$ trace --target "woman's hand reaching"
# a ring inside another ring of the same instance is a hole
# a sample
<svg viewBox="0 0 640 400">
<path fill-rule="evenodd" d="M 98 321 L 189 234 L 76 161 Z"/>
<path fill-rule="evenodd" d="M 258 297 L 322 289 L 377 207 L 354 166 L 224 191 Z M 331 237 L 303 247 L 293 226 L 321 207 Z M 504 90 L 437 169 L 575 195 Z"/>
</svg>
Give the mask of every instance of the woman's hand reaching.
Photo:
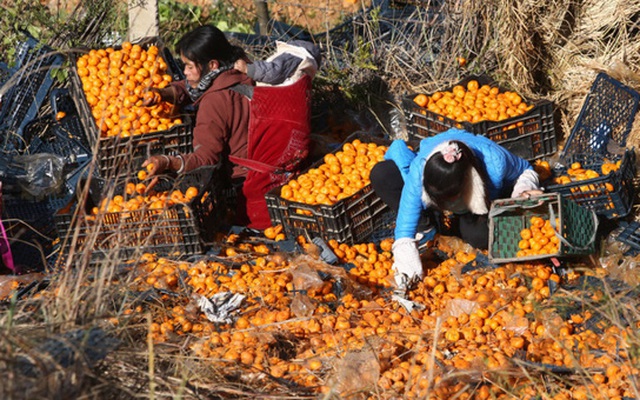
<svg viewBox="0 0 640 400">
<path fill-rule="evenodd" d="M 150 88 L 148 91 L 143 94 L 143 99 L 142 106 L 147 107 L 151 107 L 156 105 L 162 102 L 162 95 L 159 89 L 155 88 Z"/>
<path fill-rule="evenodd" d="M 541 190 L 536 190 L 538 189 L 534 190 L 528 190 L 521 193 L 519 197 L 523 198 L 527 198 L 527 199 L 533 196 L 537 196 L 542 194 L 545 193 Z"/>
<path fill-rule="evenodd" d="M 152 178 L 150 182 L 147 185 L 147 191 L 151 190 L 158 182 L 158 175 L 164 172 L 170 168 L 171 162 L 169 156 L 165 155 L 156 155 L 148 158 L 142 165 L 143 168 L 147 168 L 148 173 L 148 177 Z"/>
<path fill-rule="evenodd" d="M 399 288 L 405 289 L 409 282 L 423 277 L 423 268 L 419 253 L 415 239 L 407 238 L 396 239 L 392 247 L 392 251 L 394 258 L 393 269 L 395 272 L 395 281 Z"/>
</svg>

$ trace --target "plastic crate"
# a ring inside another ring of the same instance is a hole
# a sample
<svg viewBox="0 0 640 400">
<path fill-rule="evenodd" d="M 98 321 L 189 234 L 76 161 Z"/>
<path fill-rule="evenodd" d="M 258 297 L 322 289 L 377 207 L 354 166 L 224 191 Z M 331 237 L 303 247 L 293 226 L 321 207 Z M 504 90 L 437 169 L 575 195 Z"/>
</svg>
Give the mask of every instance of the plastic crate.
<svg viewBox="0 0 640 400">
<path fill-rule="evenodd" d="M 92 149 L 97 140 L 97 157 L 100 175 L 104 178 L 114 178 L 135 172 L 143 161 L 151 155 L 161 154 L 174 155 L 193 151 L 192 136 L 192 121 L 189 115 L 181 116 L 183 123 L 164 131 L 157 131 L 125 138 L 121 137 L 100 137 L 98 129 L 85 95 L 80 78 L 77 72 L 76 57 L 72 54 L 70 55 L 72 71 L 70 75 L 70 90 L 90 145 Z M 157 38 L 153 37 L 142 39 L 136 43 L 146 48 L 154 44 L 160 48 L 160 55 L 166 57 L 163 43 Z M 167 62 L 168 68 L 166 72 L 174 77 L 181 75 L 172 70 L 176 63 Z"/>
<path fill-rule="evenodd" d="M 30 138 L 28 149 L 29 154 L 49 153 L 57 155 L 61 157 L 66 165 L 76 165 L 87 161 L 91 159 L 91 152 L 86 143 L 82 126 L 78 117 L 69 115 L 59 121 L 55 120 L 49 116 L 37 119 L 28 124 L 25 130 L 25 136 Z"/>
<path fill-rule="evenodd" d="M 586 98 L 577 120 L 560 156 L 567 156 L 586 153 L 591 154 L 596 153 L 606 155 L 614 153 L 608 149 L 609 143 L 615 148 L 625 148 L 628 136 L 632 127 L 640 102 L 640 93 L 616 80 L 604 73 L 599 73 L 593 83 L 589 93 Z"/>
<path fill-rule="evenodd" d="M 182 153 L 189 153 L 193 151 L 193 136 L 191 119 L 185 116 L 183 124 L 175 125 L 169 130 L 149 133 L 138 136 L 126 138 L 112 137 L 99 139 L 98 148 L 98 168 L 100 176 L 104 178 L 114 178 L 137 173 L 144 161 L 151 156 L 160 154 L 175 155 Z"/>
<path fill-rule="evenodd" d="M 11 76 L 12 72 L 11 70 L 6 63 L 0 62 L 0 87 L 3 87 L 5 83 L 7 83 Z M 1 103 L 2 96 L 1 94 L 0 97 L 0 101 Z"/>
<path fill-rule="evenodd" d="M 40 107 L 44 101 L 53 83 L 53 79 L 51 75 L 51 69 L 61 66 L 64 58 L 61 54 L 54 52 L 51 48 L 42 45 L 33 38 L 28 38 L 25 42 L 21 43 L 16 52 L 17 64 L 8 82 L 9 87 L 7 91 L 2 97 L 2 102 L 0 106 L 0 131 L 3 135 L 2 148 L 10 150 L 21 150 L 25 146 L 22 138 L 23 130 L 28 123 L 37 116 Z"/>
<path fill-rule="evenodd" d="M 284 199 L 280 197 L 281 186 L 272 189 L 265 195 L 268 211 L 273 225 L 282 224 L 286 235 L 290 237 L 296 237 L 302 235 L 308 238 L 320 237 L 326 241 L 334 239 L 342 243 L 352 244 L 363 242 L 380 229 L 382 225 L 388 222 L 386 218 L 389 208 L 375 193 L 371 185 L 369 184 L 350 197 L 341 200 L 332 205 L 311 205 Z M 388 146 L 391 141 L 360 133 L 355 133 L 348 137 L 344 143 L 351 142 L 357 138 L 366 143 L 372 143 Z M 315 169 L 325 161 L 319 160 L 310 167 Z"/>
<path fill-rule="evenodd" d="M 54 251 L 54 243 L 58 236 L 55 227 L 53 216 L 57 210 L 67 202 L 68 198 L 60 197 L 47 199 L 40 201 L 27 201 L 23 199 L 10 196 L 4 196 L 3 203 L 2 217 L 7 233 L 15 264 L 21 267 L 22 271 L 42 270 L 48 265 L 47 260 Z"/>
<path fill-rule="evenodd" d="M 616 236 L 616 240 L 625 244 L 629 246 L 629 249 L 625 255 L 629 255 L 634 256 L 640 253 L 640 222 L 636 221 L 634 221 L 627 223 L 621 223 L 621 230 Z"/>
<path fill-rule="evenodd" d="M 74 213 L 78 207 L 78 198 L 75 198 L 54 216 L 58 232 L 62 241 L 61 252 L 63 257 L 90 251 L 92 261 L 98 261 L 107 257 L 114 257 L 123 260 L 142 252 L 152 252 L 162 256 L 186 257 L 204 252 L 207 235 L 214 233 L 223 217 L 220 213 L 224 210 L 220 203 L 220 194 L 226 181 L 220 167 L 203 167 L 172 179 L 162 179 L 153 190 L 160 191 L 179 189 L 184 191 L 191 186 L 199 187 L 199 194 L 187 204 L 175 204 L 161 210 L 143 209 L 134 211 L 106 213 L 97 215 L 94 221 L 88 223 L 86 210 L 81 208 L 78 219 L 74 219 Z M 114 189 L 113 194 L 124 193 L 122 181 Z M 76 239 L 76 247 L 71 249 L 71 238 Z M 91 199 L 86 199 L 85 207 L 91 205 Z"/>
<path fill-rule="evenodd" d="M 595 242 L 598 222 L 595 213 L 556 193 L 549 193 L 527 199 L 510 199 L 496 200 L 492 204 L 489 216 L 489 247 L 488 252 L 490 261 L 494 263 L 500 263 L 532 260 L 556 257 L 593 254 L 595 250 Z M 538 216 L 553 221 L 559 217 L 559 224 L 555 228 L 560 241 L 558 252 L 553 254 L 543 254 L 520 257 L 515 256 L 519 250 L 520 234 L 521 230 L 530 226 L 529 220 L 533 216 Z"/>
<path fill-rule="evenodd" d="M 621 164 L 618 170 L 595 178 L 577 181 L 565 184 L 550 184 L 545 187 L 548 192 L 557 192 L 574 201 L 581 206 L 585 207 L 608 219 L 623 217 L 629 214 L 633 205 L 635 193 L 635 189 L 633 181 L 636 173 L 636 153 L 631 149 L 626 151 L 622 157 Z M 584 153 L 571 156 L 566 160 L 565 165 L 554 169 L 554 176 L 566 175 L 567 166 L 574 162 L 580 162 L 583 168 L 593 170 L 600 173 L 602 165 L 605 161 L 612 161 L 616 159 L 607 157 L 600 154 L 589 154 Z"/>
<path fill-rule="evenodd" d="M 456 121 L 417 105 L 413 100 L 417 93 L 402 97 L 402 105 L 407 123 L 407 129 L 410 139 L 421 139 L 436 135 L 452 128 L 459 128 L 475 134 L 483 135 L 500 144 L 516 155 L 531 161 L 553 154 L 557 151 L 557 146 L 553 112 L 553 103 L 547 100 L 524 101 L 535 106 L 530 110 L 522 115 L 499 121 L 483 121 L 475 123 Z M 467 83 L 472 80 L 477 80 L 480 86 L 485 85 L 497 86 L 492 80 L 485 75 L 467 77 L 456 84 L 466 87 Z M 449 92 L 455 85 L 444 89 Z M 500 88 L 500 92 L 504 92 L 504 88 Z"/>
<path fill-rule="evenodd" d="M 640 100 L 640 94 L 605 74 L 601 72 L 596 78 L 587 97 L 576 122 L 561 154 L 562 161 L 554 171 L 554 175 L 564 174 L 567 166 L 574 162 L 580 162 L 584 167 L 600 172 L 600 167 L 605 160 L 612 162 L 621 160 L 621 165 L 619 169 L 605 176 L 562 185 L 548 185 L 547 190 L 561 193 L 565 196 L 609 219 L 626 216 L 631 210 L 635 193 L 634 179 L 636 172 L 636 157 L 633 149 L 621 151 L 626 148 L 627 139 L 637 112 Z"/>
<path fill-rule="evenodd" d="M 184 69 L 184 65 L 181 59 L 174 57 L 169 48 L 165 47 L 162 50 L 163 58 L 167 63 L 171 72 L 174 81 L 184 80 L 186 78 L 183 71 Z"/>
</svg>

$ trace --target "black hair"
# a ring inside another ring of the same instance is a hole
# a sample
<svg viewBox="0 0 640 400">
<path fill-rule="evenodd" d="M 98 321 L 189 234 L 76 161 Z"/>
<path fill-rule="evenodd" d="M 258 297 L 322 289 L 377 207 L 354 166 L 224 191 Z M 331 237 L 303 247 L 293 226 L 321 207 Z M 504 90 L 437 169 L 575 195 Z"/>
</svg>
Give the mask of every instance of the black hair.
<svg viewBox="0 0 640 400">
<path fill-rule="evenodd" d="M 185 34 L 179 41 L 176 46 L 176 53 L 182 55 L 193 62 L 202 69 L 203 74 L 209 72 L 208 64 L 212 60 L 216 60 L 220 63 L 221 67 L 230 68 L 239 59 L 245 57 L 245 53 L 242 48 L 231 44 L 221 30 L 212 25 L 203 25 Z"/>
<path fill-rule="evenodd" d="M 423 186 L 430 198 L 439 208 L 443 208 L 446 203 L 455 196 L 463 193 L 464 185 L 467 184 L 467 178 L 470 168 L 475 168 L 479 173 L 484 182 L 486 182 L 486 174 L 484 169 L 480 166 L 477 158 L 473 152 L 467 145 L 460 141 L 453 140 L 448 143 L 454 143 L 458 145 L 461 153 L 460 159 L 451 163 L 446 161 L 442 153 L 438 152 L 434 153 L 425 164 L 423 178 Z"/>
</svg>

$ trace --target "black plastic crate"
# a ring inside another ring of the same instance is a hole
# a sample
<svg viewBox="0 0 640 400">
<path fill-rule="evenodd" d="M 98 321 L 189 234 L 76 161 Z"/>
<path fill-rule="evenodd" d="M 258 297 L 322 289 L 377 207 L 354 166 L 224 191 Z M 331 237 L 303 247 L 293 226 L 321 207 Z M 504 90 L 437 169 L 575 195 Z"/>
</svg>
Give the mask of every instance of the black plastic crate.
<svg viewBox="0 0 640 400">
<path fill-rule="evenodd" d="M 27 124 L 37 116 L 39 108 L 43 103 L 53 83 L 53 79 L 51 75 L 51 70 L 62 65 L 64 57 L 50 48 L 41 44 L 33 38 L 28 38 L 25 42 L 21 43 L 16 54 L 17 63 L 13 73 L 8 81 L 8 90 L 2 97 L 2 102 L 0 106 L 0 131 L 3 135 L 2 148 L 9 150 L 19 150 L 24 149 L 23 130 Z"/>
<path fill-rule="evenodd" d="M 181 59 L 174 57 L 169 48 L 165 47 L 162 50 L 163 57 L 167 63 L 171 72 L 174 81 L 179 81 L 185 79 L 184 71 L 184 65 Z"/>
<path fill-rule="evenodd" d="M 53 218 L 54 213 L 67 202 L 68 198 L 61 197 L 51 198 L 40 201 L 30 201 L 10 196 L 3 196 L 3 203 L 2 216 L 15 263 L 24 271 L 42 270 L 48 265 L 47 261 L 54 252 L 54 244 L 58 236 Z"/>
<path fill-rule="evenodd" d="M 597 214 L 609 219 L 623 217 L 629 214 L 633 205 L 635 190 L 633 182 L 636 172 L 636 156 L 634 150 L 627 150 L 621 158 L 619 170 L 595 178 L 582 180 L 564 184 L 550 184 L 545 187 L 548 192 L 557 192 L 586 208 L 594 210 Z M 617 158 L 609 158 L 597 153 L 593 154 L 582 153 L 574 155 L 568 158 L 563 166 L 554 169 L 555 177 L 565 175 L 568 168 L 573 162 L 579 162 L 584 169 L 590 169 L 600 173 L 602 165 L 606 162 L 613 161 Z"/>
<path fill-rule="evenodd" d="M 0 62 L 0 87 L 4 86 L 4 85 L 10 78 L 12 74 L 12 72 L 8 65 L 2 62 Z M 2 97 L 0 94 L 0 102 Z"/>
<path fill-rule="evenodd" d="M 91 159 L 91 152 L 87 145 L 83 129 L 78 116 L 69 115 L 58 121 L 49 116 L 37 119 L 31 122 L 25 129 L 25 136 L 30 137 L 27 153 L 32 154 L 47 153 L 56 155 L 61 157 L 67 165 L 77 165 Z"/>
<path fill-rule="evenodd" d="M 181 115 L 182 123 L 173 126 L 167 130 L 151 132 L 144 134 L 127 137 L 101 137 L 90 107 L 87 101 L 77 69 L 76 64 L 77 59 L 72 53 L 71 58 L 72 72 L 70 76 L 70 90 L 77 109 L 91 148 L 98 142 L 97 149 L 98 170 L 101 177 L 106 178 L 115 178 L 137 172 L 142 162 L 150 156 L 159 154 L 174 155 L 193 152 L 193 129 L 191 116 L 187 114 Z M 168 66 L 167 71 L 173 78 L 180 77 L 181 73 L 174 71 L 178 64 L 172 57 L 168 59 L 170 53 L 166 49 L 160 39 L 153 37 L 142 39 L 136 43 L 147 49 L 152 45 L 159 46 L 159 55 L 164 59 Z"/>
<path fill-rule="evenodd" d="M 549 193 L 527 199 L 507 199 L 495 200 L 492 204 L 489 216 L 489 260 L 494 263 L 500 263 L 533 260 L 554 257 L 594 254 L 595 250 L 595 242 L 598 223 L 596 215 L 591 211 L 584 208 L 557 193 Z M 552 254 L 535 254 L 521 257 L 517 257 L 522 229 L 530 227 L 530 219 L 534 215 L 553 222 L 557 217 L 560 221 L 554 228 L 556 232 L 556 236 L 560 238 L 557 252 Z"/>
<path fill-rule="evenodd" d="M 87 198 L 84 207 L 80 207 L 77 219 L 73 216 L 79 205 L 77 196 L 54 216 L 58 232 L 62 242 L 61 250 L 62 258 L 74 254 L 79 255 L 86 251 L 91 251 L 91 261 L 98 261 L 107 257 L 116 257 L 121 260 L 142 252 L 152 252 L 162 256 L 186 257 L 204 252 L 208 236 L 213 234 L 223 219 L 221 213 L 225 211 L 220 194 L 227 180 L 222 174 L 222 168 L 215 167 L 203 167 L 172 179 L 162 179 L 154 189 L 159 192 L 177 189 L 184 191 L 191 186 L 199 187 L 199 194 L 187 204 L 176 204 L 160 209 L 142 208 L 134 211 L 102 213 L 94 216 L 86 209 L 92 206 L 91 199 Z M 111 190 L 106 186 L 103 193 L 123 194 L 125 181 L 121 181 Z M 71 248 L 71 238 L 76 240 L 75 248 Z"/>
<path fill-rule="evenodd" d="M 18 185 L 17 176 L 24 173 L 18 164 L 14 163 L 13 158 L 14 158 L 13 154 L 9 153 L 0 152 L 0 182 L 3 182 L 2 191 L 5 193 L 13 193 L 20 192 L 20 189 Z"/>
<path fill-rule="evenodd" d="M 381 229 L 385 228 L 388 223 L 388 207 L 375 193 L 370 183 L 351 196 L 338 201 L 332 205 L 312 205 L 284 199 L 280 196 L 281 186 L 272 189 L 265 195 L 268 211 L 273 225 L 282 224 L 287 237 L 296 237 L 300 235 L 309 238 L 320 237 L 326 241 L 334 239 L 342 243 L 352 244 L 362 242 Z M 356 133 L 346 138 L 345 143 L 358 139 L 365 143 L 374 143 L 381 145 L 388 146 L 390 141 L 362 133 Z M 315 169 L 325 161 L 320 160 L 310 167 Z"/>
<path fill-rule="evenodd" d="M 191 119 L 186 115 L 183 124 L 175 125 L 168 130 L 164 131 L 149 133 L 143 135 L 126 138 L 115 137 L 101 138 L 98 145 L 98 167 L 100 176 L 104 178 L 111 178 L 134 174 L 140 169 L 143 162 L 152 155 L 166 154 L 175 156 L 182 153 L 189 153 L 193 151 L 193 135 Z"/>
<path fill-rule="evenodd" d="M 402 105 L 406 119 L 409 139 L 421 139 L 436 135 L 452 128 L 464 129 L 469 132 L 485 136 L 498 143 L 520 157 L 532 161 L 555 153 L 557 149 L 556 135 L 553 114 L 553 103 L 547 100 L 530 101 L 523 99 L 526 103 L 533 105 L 532 109 L 521 115 L 509 118 L 501 121 L 461 122 L 433 112 L 416 104 L 414 100 L 416 93 L 402 97 Z M 466 88 L 468 81 L 477 80 L 480 86 L 487 85 L 499 88 L 501 93 L 506 91 L 485 75 L 467 77 L 442 91 L 451 91 L 455 85 L 461 85 Z"/>
<path fill-rule="evenodd" d="M 616 240 L 628 245 L 630 247 L 627 253 L 628 255 L 632 255 L 634 256 L 640 253 L 640 222 L 636 221 L 631 221 L 633 222 L 621 224 L 621 229 L 620 233 L 616 236 Z"/>
<path fill-rule="evenodd" d="M 640 102 L 640 93 L 616 80 L 604 73 L 599 73 L 593 83 L 589 93 L 586 98 L 577 120 L 560 156 L 568 156 L 576 154 L 591 154 L 596 153 L 607 155 L 614 153 L 616 149 L 625 148 L 628 136 L 632 127 Z"/>
<path fill-rule="evenodd" d="M 599 73 L 596 78 L 587 97 L 576 122 L 561 154 L 561 160 L 554 170 L 556 176 L 563 174 L 572 162 L 581 162 L 584 168 L 595 169 L 598 173 L 605 160 L 611 162 L 622 161 L 619 169 L 603 176 L 560 185 L 549 185 L 547 190 L 558 192 L 584 206 L 594 210 L 598 214 L 610 219 L 626 216 L 630 213 L 635 195 L 635 187 L 633 182 L 636 172 L 636 157 L 633 149 L 625 150 L 627 139 L 637 112 L 640 100 L 639 93 L 603 73 Z"/>
</svg>

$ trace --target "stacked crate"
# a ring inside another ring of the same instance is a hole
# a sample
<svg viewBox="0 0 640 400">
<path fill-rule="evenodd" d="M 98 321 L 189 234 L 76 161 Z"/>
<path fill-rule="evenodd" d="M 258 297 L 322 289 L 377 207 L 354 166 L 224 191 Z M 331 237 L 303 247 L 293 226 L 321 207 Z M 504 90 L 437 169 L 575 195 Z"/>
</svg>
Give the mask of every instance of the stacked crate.
<svg viewBox="0 0 640 400">
<path fill-rule="evenodd" d="M 550 192 L 557 192 L 583 206 L 593 210 L 599 215 L 609 219 L 624 217 L 631 211 L 635 194 L 634 179 L 636 172 L 636 157 L 634 149 L 626 149 L 627 139 L 637 112 L 640 101 L 640 94 L 634 90 L 604 73 L 599 73 L 592 86 L 570 135 L 560 155 L 560 161 L 553 170 L 553 176 L 546 189 Z M 566 177 L 579 165 L 580 169 L 594 171 L 584 179 L 571 179 L 568 183 Z"/>
</svg>

